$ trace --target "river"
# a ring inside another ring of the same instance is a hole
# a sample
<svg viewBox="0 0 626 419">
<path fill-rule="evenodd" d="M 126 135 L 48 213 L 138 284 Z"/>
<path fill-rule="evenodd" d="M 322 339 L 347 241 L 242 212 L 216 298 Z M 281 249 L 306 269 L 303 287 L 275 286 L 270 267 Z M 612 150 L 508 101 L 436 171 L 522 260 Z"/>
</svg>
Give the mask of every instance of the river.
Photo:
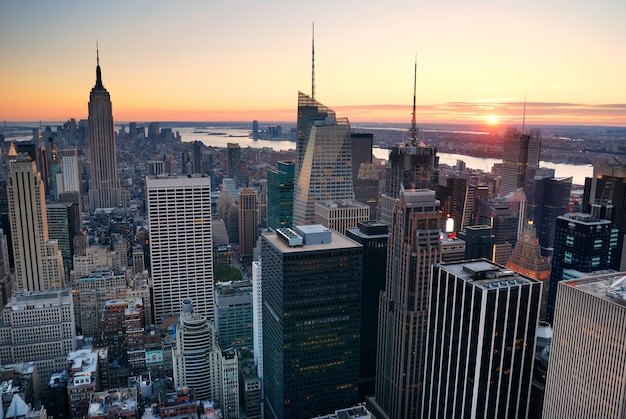
<svg viewBox="0 0 626 419">
<path fill-rule="evenodd" d="M 243 148 L 249 147 L 256 148 L 268 147 L 278 151 L 295 150 L 297 143 L 287 140 L 253 140 L 250 135 L 250 131 L 239 127 L 214 127 L 209 126 L 202 128 L 172 128 L 179 132 L 184 142 L 201 141 L 207 146 L 218 147 L 226 147 L 228 143 L 237 143 Z M 584 185 L 584 179 L 593 175 L 593 165 L 575 165 L 542 161 L 540 166 L 555 169 L 555 177 L 572 177 L 575 185 Z M 501 159 L 475 157 L 458 154 L 437 152 L 440 162 L 452 166 L 456 165 L 457 160 L 463 160 L 468 168 L 477 169 L 489 172 L 495 163 L 501 163 Z M 388 159 L 389 150 L 375 147 L 372 154 L 377 158 Z"/>
</svg>

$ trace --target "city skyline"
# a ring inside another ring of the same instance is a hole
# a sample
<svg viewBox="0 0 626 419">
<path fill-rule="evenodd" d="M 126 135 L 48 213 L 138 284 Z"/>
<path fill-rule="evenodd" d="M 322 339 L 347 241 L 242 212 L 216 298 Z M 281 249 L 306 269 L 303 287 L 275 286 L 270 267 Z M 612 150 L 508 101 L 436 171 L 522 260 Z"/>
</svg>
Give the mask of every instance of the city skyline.
<svg viewBox="0 0 626 419">
<path fill-rule="evenodd" d="M 495 4 L 480 0 L 467 5 L 448 2 L 425 4 L 401 1 L 391 6 L 372 1 L 358 2 L 299 4 L 276 1 L 262 5 L 246 1 L 233 4 L 145 2 L 117 3 L 98 8 L 91 4 L 76 4 L 69 8 L 62 2 L 46 2 L 33 10 L 20 2 L 0 3 L 0 47 L 6 64 L 0 67 L 0 95 L 6 99 L 0 105 L 0 119 L 14 122 L 86 118 L 86 90 L 92 86 L 97 42 L 107 89 L 114 93 L 113 110 L 115 121 L 242 121 L 256 119 L 264 121 L 294 121 L 297 91 L 311 92 L 311 23 L 315 22 L 315 55 L 316 97 L 353 122 L 406 122 L 410 121 L 414 62 L 417 55 L 417 124 L 442 122 L 520 124 L 525 112 L 529 124 L 626 125 L 626 88 L 621 81 L 621 70 L 626 66 L 626 56 L 623 52 L 626 30 L 618 21 L 626 10 L 624 3 L 608 0 L 601 7 L 586 0 L 546 4 L 535 0 L 519 5 Z"/>
</svg>

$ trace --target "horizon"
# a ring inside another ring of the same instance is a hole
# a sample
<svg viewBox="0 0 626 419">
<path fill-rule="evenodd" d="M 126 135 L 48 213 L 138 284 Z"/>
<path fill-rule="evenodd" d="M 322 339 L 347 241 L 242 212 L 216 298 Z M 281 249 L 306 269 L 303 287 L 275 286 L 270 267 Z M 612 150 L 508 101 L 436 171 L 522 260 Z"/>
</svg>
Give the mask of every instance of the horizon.
<svg viewBox="0 0 626 419">
<path fill-rule="evenodd" d="M 404 0 L 391 7 L 372 1 L 347 1 L 329 8 L 277 1 L 262 5 L 242 0 L 242 6 L 194 1 L 173 4 L 163 0 L 128 2 L 114 0 L 105 7 L 85 2 L 69 7 L 63 2 L 52 0 L 33 9 L 23 2 L 0 2 L 0 45 L 6 65 L 0 66 L 0 121 L 60 121 L 86 118 L 89 93 L 95 82 L 96 54 L 100 63 L 104 85 L 111 95 L 115 121 L 296 121 L 297 91 L 312 91 L 314 72 L 316 99 L 353 123 L 411 123 L 415 66 L 417 70 L 416 118 L 419 124 L 467 124 L 520 125 L 525 114 L 526 125 L 626 126 L 626 90 L 621 69 L 626 68 L 626 29 L 619 20 L 626 12 L 626 4 L 612 0 L 600 8 L 584 0 L 550 4 L 535 0 L 519 5 L 496 4 L 482 0 L 467 4 L 418 4 Z M 312 25 L 315 21 L 315 66 L 313 71 Z M 519 22 L 533 22 L 529 31 Z M 420 15 L 419 26 L 412 18 Z"/>
</svg>

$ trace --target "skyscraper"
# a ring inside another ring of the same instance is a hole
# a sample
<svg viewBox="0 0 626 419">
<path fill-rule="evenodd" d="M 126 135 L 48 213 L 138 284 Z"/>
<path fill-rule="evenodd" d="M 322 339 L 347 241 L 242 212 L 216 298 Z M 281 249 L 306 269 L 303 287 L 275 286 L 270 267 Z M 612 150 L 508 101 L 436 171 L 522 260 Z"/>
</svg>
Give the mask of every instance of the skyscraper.
<svg viewBox="0 0 626 419">
<path fill-rule="evenodd" d="M 314 224 L 315 202 L 329 200 L 354 199 L 352 177 L 350 127 L 348 118 L 336 118 L 335 112 L 299 91 L 298 102 L 297 143 L 296 157 L 293 220 L 293 225 Z"/>
<path fill-rule="evenodd" d="M 78 163 L 77 152 L 76 148 L 67 148 L 60 151 L 63 171 L 63 190 L 65 193 L 74 192 L 80 193 L 81 189 L 81 181 Z"/>
<path fill-rule="evenodd" d="M 439 237 L 441 221 L 440 204 L 432 190 L 422 189 L 420 190 L 401 190 L 398 202 L 394 208 L 388 251 L 386 283 L 384 292 L 380 293 L 378 347 L 375 395 L 371 409 L 376 416 L 407 419 L 420 417 L 423 385 L 424 359 L 429 303 L 430 266 L 440 261 Z"/>
<path fill-rule="evenodd" d="M 554 317 L 554 334 L 551 342 L 543 408 L 543 418 L 584 417 L 596 417 L 600 418 L 623 417 L 626 410 L 626 375 L 624 367 L 626 363 L 626 347 L 623 340 L 626 335 L 626 297 L 623 286 L 626 273 L 621 272 L 575 280 L 564 280 L 559 283 L 556 310 Z"/>
<path fill-rule="evenodd" d="M 236 187 L 242 187 L 241 161 L 241 149 L 238 143 L 227 143 L 227 178 L 234 179 Z"/>
<path fill-rule="evenodd" d="M 557 299 L 558 284 L 563 278 L 564 269 L 573 269 L 585 273 L 608 269 L 616 256 L 618 230 L 611 227 L 611 221 L 597 219 L 588 214 L 576 214 L 566 214 L 557 218 L 552 266 L 550 280 L 546 321 L 552 325 L 554 318 L 555 306 Z"/>
<path fill-rule="evenodd" d="M 19 156 L 9 155 L 9 177 L 7 187 L 9 210 L 17 289 L 24 289 L 30 291 L 41 291 L 66 287 L 62 255 L 56 240 L 49 240 L 49 236 L 44 184 L 34 162 L 27 156 L 20 154 Z"/>
<path fill-rule="evenodd" d="M 109 93 L 105 88 L 102 82 L 101 72 L 98 56 L 96 71 L 96 83 L 91 91 L 88 105 L 89 139 L 89 147 L 91 166 L 91 178 L 89 184 L 89 202 L 91 211 L 100 208 L 115 208 L 123 204 L 122 197 L 122 191 L 117 171 L 116 140 L 112 111 L 112 106 Z"/>
<path fill-rule="evenodd" d="M 180 302 L 187 297 L 194 301 L 194 311 L 214 322 L 213 268 L 212 257 L 211 188 L 209 176 L 204 175 L 190 176 L 146 176 L 147 207 L 150 231 L 150 249 L 151 271 L 154 294 L 154 312 L 156 321 L 160 322 L 163 316 L 175 316 L 179 312 Z"/>
<path fill-rule="evenodd" d="M 427 146 L 419 139 L 419 129 L 416 124 L 416 85 L 417 63 L 415 63 L 414 87 L 412 121 L 407 142 L 403 144 L 399 144 L 391 148 L 389 155 L 389 166 L 387 174 L 385 193 L 381 197 L 381 220 L 391 226 L 393 209 L 400 194 L 401 189 L 429 189 L 437 192 L 439 180 L 438 161 L 436 148 Z"/>
<path fill-rule="evenodd" d="M 359 370 L 359 400 L 361 401 L 374 394 L 374 388 L 376 373 L 378 318 L 379 294 L 384 290 L 387 260 L 387 247 L 389 235 L 387 225 L 379 222 L 366 221 L 359 222 L 357 228 L 347 229 L 346 236 L 359 243 L 363 246 L 363 269 L 361 299 L 360 363 Z"/>
<path fill-rule="evenodd" d="M 268 227 L 271 231 L 286 227 L 291 228 L 292 226 L 295 166 L 293 161 L 278 161 L 276 164 L 276 169 L 268 169 L 267 174 L 267 187 Z"/>
<path fill-rule="evenodd" d="M 534 174 L 539 165 L 541 149 L 541 139 L 539 130 L 531 129 L 529 134 L 520 133 L 513 127 L 508 128 L 504 136 L 502 174 L 502 180 L 499 195 L 503 196 L 520 188 L 524 188 L 525 192 L 530 196 L 534 196 L 532 190 L 534 187 Z"/>
<path fill-rule="evenodd" d="M 263 284 L 263 376 L 267 418 L 311 418 L 356 403 L 359 365 L 360 306 L 362 265 L 362 245 L 319 225 L 307 225 L 263 234 L 261 249 Z"/>
<path fill-rule="evenodd" d="M 552 178 L 539 179 L 535 183 L 535 207 L 534 222 L 537 230 L 539 242 L 542 248 L 550 252 L 554 244 L 555 230 L 555 225 L 557 217 L 566 213 L 568 209 L 570 195 L 572 187 L 572 177 L 564 178 Z"/>
<path fill-rule="evenodd" d="M 239 241 L 240 257 L 251 257 L 258 237 L 258 223 L 257 202 L 256 191 L 251 188 L 242 188 L 239 193 L 238 218 L 239 216 Z"/>
<path fill-rule="evenodd" d="M 531 383 L 536 329 L 538 320 L 541 283 L 484 260 L 477 260 L 435 265 L 432 274 L 425 367 L 423 409 L 420 417 L 427 418 L 442 417 L 463 417 L 514 418 L 527 416 Z"/>
</svg>

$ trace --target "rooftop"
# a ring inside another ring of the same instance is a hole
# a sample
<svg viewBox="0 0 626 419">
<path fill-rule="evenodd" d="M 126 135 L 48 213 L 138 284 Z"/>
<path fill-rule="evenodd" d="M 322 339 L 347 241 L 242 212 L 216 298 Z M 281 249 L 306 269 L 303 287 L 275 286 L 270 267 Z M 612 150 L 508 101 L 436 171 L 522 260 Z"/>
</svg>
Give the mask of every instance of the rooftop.
<svg viewBox="0 0 626 419">
<path fill-rule="evenodd" d="M 612 302 L 624 307 L 626 307 L 626 272 L 619 272 L 617 273 L 610 273 L 602 275 L 594 276 L 571 280 L 566 280 L 560 281 L 563 285 L 578 289 L 588 294 L 604 300 Z"/>
<path fill-rule="evenodd" d="M 477 259 L 468 261 L 441 263 L 440 267 L 444 270 L 451 273 L 462 280 L 470 281 L 476 286 L 485 289 L 491 289 L 508 288 L 523 285 L 528 285 L 539 282 L 502 266 L 492 263 L 485 259 Z"/>
<path fill-rule="evenodd" d="M 313 251 L 326 251 L 349 248 L 361 247 L 361 245 L 337 232 L 330 230 L 323 226 L 319 225 L 298 226 L 298 228 L 314 233 L 321 230 L 320 228 L 330 231 L 331 237 L 331 243 L 311 244 L 304 244 L 303 246 L 295 247 L 291 247 L 287 244 L 278 238 L 277 233 L 264 233 L 263 235 L 272 245 L 283 253 L 299 253 Z"/>
</svg>

